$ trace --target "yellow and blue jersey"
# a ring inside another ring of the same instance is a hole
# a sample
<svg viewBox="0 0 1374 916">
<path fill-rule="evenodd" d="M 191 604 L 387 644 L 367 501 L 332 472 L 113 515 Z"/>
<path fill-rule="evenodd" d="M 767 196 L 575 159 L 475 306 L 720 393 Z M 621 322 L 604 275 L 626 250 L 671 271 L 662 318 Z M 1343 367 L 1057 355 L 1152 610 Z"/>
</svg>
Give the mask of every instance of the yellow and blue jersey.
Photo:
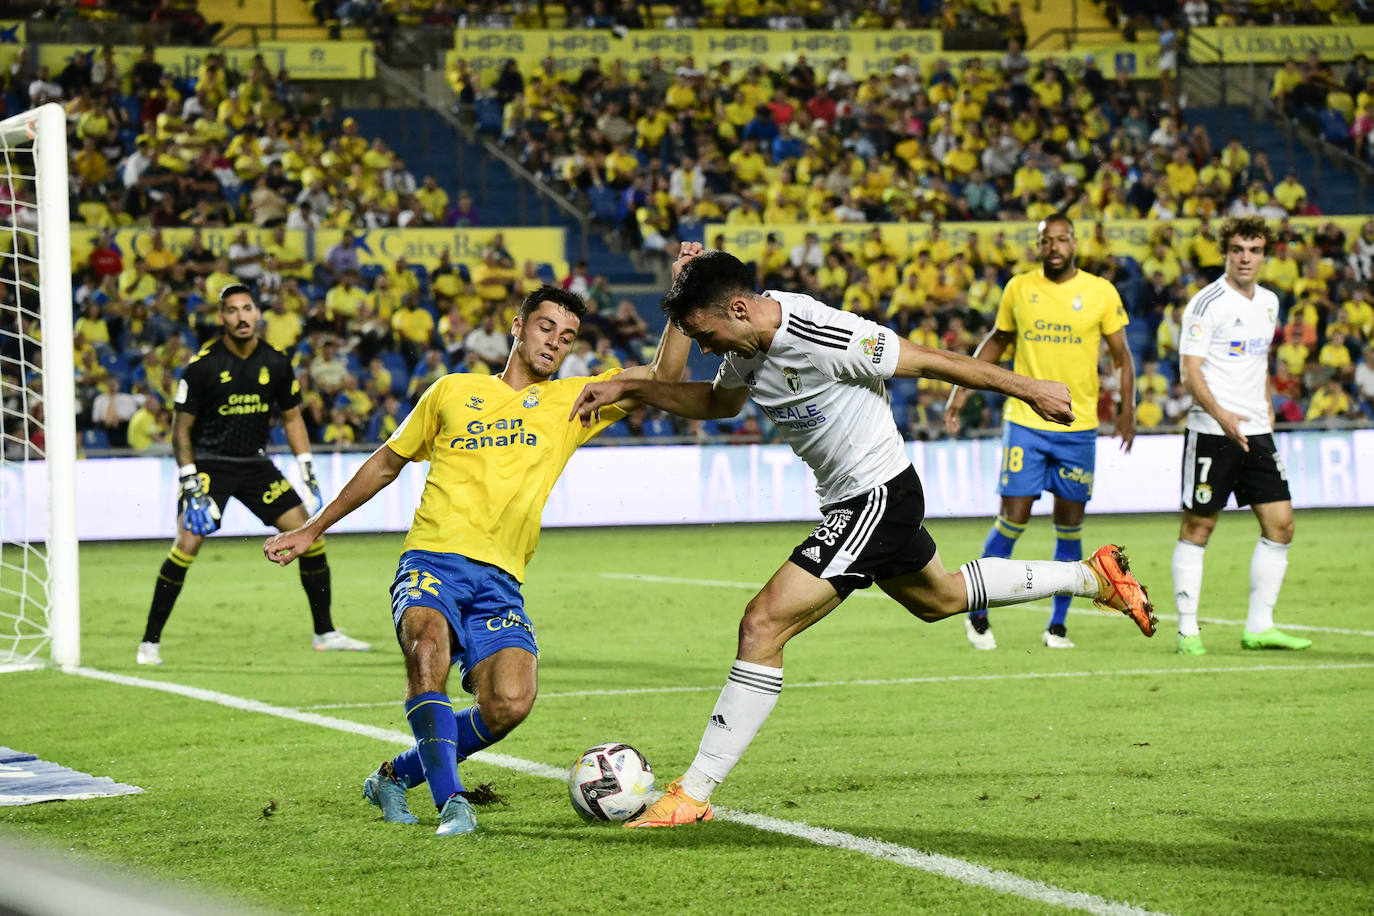
<svg viewBox="0 0 1374 916">
<path fill-rule="evenodd" d="M 579 377 L 551 380 L 516 390 L 494 376 L 451 374 L 439 379 L 425 393 L 411 413 L 386 442 L 395 453 L 411 461 L 431 461 L 422 497 L 402 549 L 458 554 L 503 569 L 521 582 L 539 539 L 542 509 L 573 451 L 627 413 L 618 407 L 602 408 L 599 421 L 585 429 L 577 419 L 568 420 L 572 405 L 586 382 L 607 380 L 620 371 L 616 368 L 593 378 Z"/>
<path fill-rule="evenodd" d="M 1065 382 L 1070 390 L 1075 421 L 1066 427 L 1040 418 L 1025 402 L 1009 398 L 1004 416 L 1007 421 L 1034 429 L 1057 431 L 1096 430 L 1099 388 L 1098 359 L 1101 339 L 1127 326 L 1128 320 L 1122 301 L 1112 283 L 1079 269 L 1069 281 L 1059 284 L 1045 277 L 1043 268 L 1012 277 L 1003 292 L 996 319 L 996 330 L 1015 334 L 1014 371 L 1027 377 Z"/>
</svg>

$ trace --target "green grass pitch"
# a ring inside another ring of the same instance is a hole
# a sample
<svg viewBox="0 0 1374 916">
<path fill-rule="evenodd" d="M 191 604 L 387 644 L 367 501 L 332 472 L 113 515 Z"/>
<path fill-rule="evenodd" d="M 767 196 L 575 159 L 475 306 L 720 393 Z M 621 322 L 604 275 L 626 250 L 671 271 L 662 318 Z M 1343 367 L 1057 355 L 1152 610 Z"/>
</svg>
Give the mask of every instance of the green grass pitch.
<svg viewBox="0 0 1374 916">
<path fill-rule="evenodd" d="M 1249 513 L 1227 513 L 1208 550 L 1202 610 L 1206 657 L 1176 656 L 1168 569 L 1178 517 L 1088 517 L 1085 546 L 1122 542 L 1159 606 L 1160 633 L 1146 641 L 1126 619 L 1098 614 L 1079 601 L 1068 621 L 1074 651 L 1041 648 L 1048 607 L 994 610 L 997 652 L 971 651 L 959 619 L 925 625 L 885 598 L 857 595 L 787 648 L 785 686 L 774 714 L 714 801 L 726 808 L 888 843 L 886 859 L 724 820 L 691 829 L 644 832 L 582 824 L 558 780 L 476 761 L 463 765 L 467 783 L 491 783 L 508 803 L 480 809 L 478 835 L 439 841 L 427 792 L 411 792 L 420 827 L 389 826 L 359 796 L 362 778 L 398 748 L 386 740 L 168 693 L 45 670 L 0 675 L 0 742 L 79 770 L 142 786 L 146 795 L 0 809 L 0 836 L 240 906 L 285 913 L 582 913 L 620 909 L 640 913 L 1041 913 L 1063 907 L 911 866 L 920 853 L 938 854 L 1019 880 L 1091 897 L 1085 908 L 1105 912 L 1112 902 L 1173 914 L 1374 912 L 1374 727 L 1374 627 L 1365 604 L 1373 590 L 1374 512 L 1301 512 L 1277 621 L 1310 627 L 1314 646 L 1304 653 L 1243 653 L 1239 646 L 1256 525 Z M 733 656 L 737 620 L 754 584 L 762 583 L 808 528 L 792 525 L 546 531 L 524 589 L 541 644 L 541 696 L 530 718 L 495 751 L 561 769 L 586 747 L 611 739 L 635 744 L 665 784 L 688 765 Z M 208 690 L 403 734 L 403 671 L 386 601 L 400 535 L 329 538 L 337 624 L 375 645 L 369 654 L 315 654 L 297 574 L 261 560 L 261 539 L 212 539 L 201 553 L 164 636 L 162 669 L 137 668 L 133 660 L 163 543 L 82 546 L 83 663 L 94 669 Z M 988 522 L 935 520 L 929 523 L 949 567 L 977 555 Z M 1048 557 L 1054 545 L 1048 520 L 1035 520 L 1016 556 Z"/>
</svg>

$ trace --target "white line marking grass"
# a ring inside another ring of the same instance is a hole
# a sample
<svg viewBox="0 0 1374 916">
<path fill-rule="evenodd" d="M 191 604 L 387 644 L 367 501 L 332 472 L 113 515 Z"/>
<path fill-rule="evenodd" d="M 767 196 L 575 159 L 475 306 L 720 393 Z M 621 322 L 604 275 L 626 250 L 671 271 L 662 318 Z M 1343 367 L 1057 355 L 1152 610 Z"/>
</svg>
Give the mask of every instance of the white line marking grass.
<svg viewBox="0 0 1374 916">
<path fill-rule="evenodd" d="M 1361 663 L 1332 663 L 1185 668 L 1126 669 L 1119 670 L 1032 672 L 997 674 L 926 676 L 885 679 L 859 679 L 828 681 L 786 682 L 785 689 L 871 686 L 890 686 L 960 682 L 977 682 L 1127 676 L 1159 676 L 1288 671 L 1342 670 L 1374 668 L 1374 662 Z M 614 689 L 601 689 L 540 693 L 539 698 L 545 700 L 597 696 L 615 696 L 702 692 L 719 692 L 721 684 L 702 686 L 672 686 Z M 399 699 L 383 702 L 323 704 L 300 707 L 305 710 L 381 708 L 401 705 Z"/>
<path fill-rule="evenodd" d="M 682 585 L 747 590 L 755 593 L 762 588 L 763 583 L 753 583 L 626 573 L 604 572 L 599 574 L 602 578 L 635 581 L 653 584 Z M 1374 637 L 1374 630 L 1363 630 L 1285 623 L 1281 629 L 1288 630 L 1370 637 Z M 995 608 L 997 613 L 1010 610 L 1023 610 L 1044 611 L 1050 609 L 1050 605 L 1039 603 L 1026 603 Z M 1243 627 L 1246 621 L 1199 617 L 1199 622 L 1214 625 Z M 885 593 L 859 590 L 852 593 L 851 597 L 892 601 Z M 1098 616 L 1112 616 L 1096 610 L 1070 608 L 1071 613 Z M 1157 614 L 1159 620 L 1177 620 L 1177 616 Z"/>
<path fill-rule="evenodd" d="M 987 889 L 1051 905 L 1106 916 L 1157 916 L 1152 911 L 1090 894 L 1066 890 L 1008 872 L 988 868 L 963 860 L 798 822 L 717 807 L 716 818 L 828 847 L 847 850 Z M 248 712 L 252 712 L 365 737 L 394 745 L 409 746 L 414 737 L 402 732 L 278 706 L 211 690 L 80 667 L 63 669 L 66 673 L 125 686 L 156 690 Z M 473 755 L 474 760 L 533 776 L 566 781 L 566 769 L 485 751 Z"/>
</svg>

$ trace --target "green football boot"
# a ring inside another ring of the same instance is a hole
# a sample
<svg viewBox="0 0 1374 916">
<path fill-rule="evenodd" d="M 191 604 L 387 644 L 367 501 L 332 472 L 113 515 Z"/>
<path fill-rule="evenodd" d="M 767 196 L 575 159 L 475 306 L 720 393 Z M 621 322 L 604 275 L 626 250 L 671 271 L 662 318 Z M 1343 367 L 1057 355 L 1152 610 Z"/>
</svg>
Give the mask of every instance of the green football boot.
<svg viewBox="0 0 1374 916">
<path fill-rule="evenodd" d="M 1206 649 L 1203 644 L 1199 634 L 1184 635 L 1180 634 L 1177 639 L 1177 653 L 1182 655 L 1195 656 L 1201 656 L 1206 654 Z"/>
<path fill-rule="evenodd" d="M 1291 636 L 1273 627 L 1258 633 L 1243 631 L 1241 639 L 1241 649 L 1252 650 L 1270 649 L 1299 650 L 1306 649 L 1312 645 L 1312 641 L 1306 638 Z"/>
</svg>

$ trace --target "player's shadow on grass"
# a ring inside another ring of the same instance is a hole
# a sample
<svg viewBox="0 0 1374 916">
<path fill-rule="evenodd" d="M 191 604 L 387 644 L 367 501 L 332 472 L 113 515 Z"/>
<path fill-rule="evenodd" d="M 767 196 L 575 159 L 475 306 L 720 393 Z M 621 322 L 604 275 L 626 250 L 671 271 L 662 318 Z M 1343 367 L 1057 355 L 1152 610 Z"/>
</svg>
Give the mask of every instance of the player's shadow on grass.
<svg viewBox="0 0 1374 916">
<path fill-rule="evenodd" d="M 999 831 L 904 828 L 875 828 L 873 824 L 828 822 L 824 826 L 925 851 L 968 859 L 985 865 L 1018 871 L 1017 865 L 998 865 L 1001 856 L 1053 864 L 1075 864 L 1135 868 L 1143 862 L 1187 862 L 1197 867 L 1220 872 L 1250 873 L 1269 881 L 1279 876 L 1317 881 L 1356 880 L 1366 883 L 1374 879 L 1374 843 L 1365 820 L 1235 818 L 1229 819 L 1179 816 L 1179 831 L 1198 830 L 1202 836 L 1180 836 L 1175 841 L 1139 837 L 1139 825 L 1123 813 L 1119 838 L 1028 835 L 1014 835 Z"/>
</svg>

